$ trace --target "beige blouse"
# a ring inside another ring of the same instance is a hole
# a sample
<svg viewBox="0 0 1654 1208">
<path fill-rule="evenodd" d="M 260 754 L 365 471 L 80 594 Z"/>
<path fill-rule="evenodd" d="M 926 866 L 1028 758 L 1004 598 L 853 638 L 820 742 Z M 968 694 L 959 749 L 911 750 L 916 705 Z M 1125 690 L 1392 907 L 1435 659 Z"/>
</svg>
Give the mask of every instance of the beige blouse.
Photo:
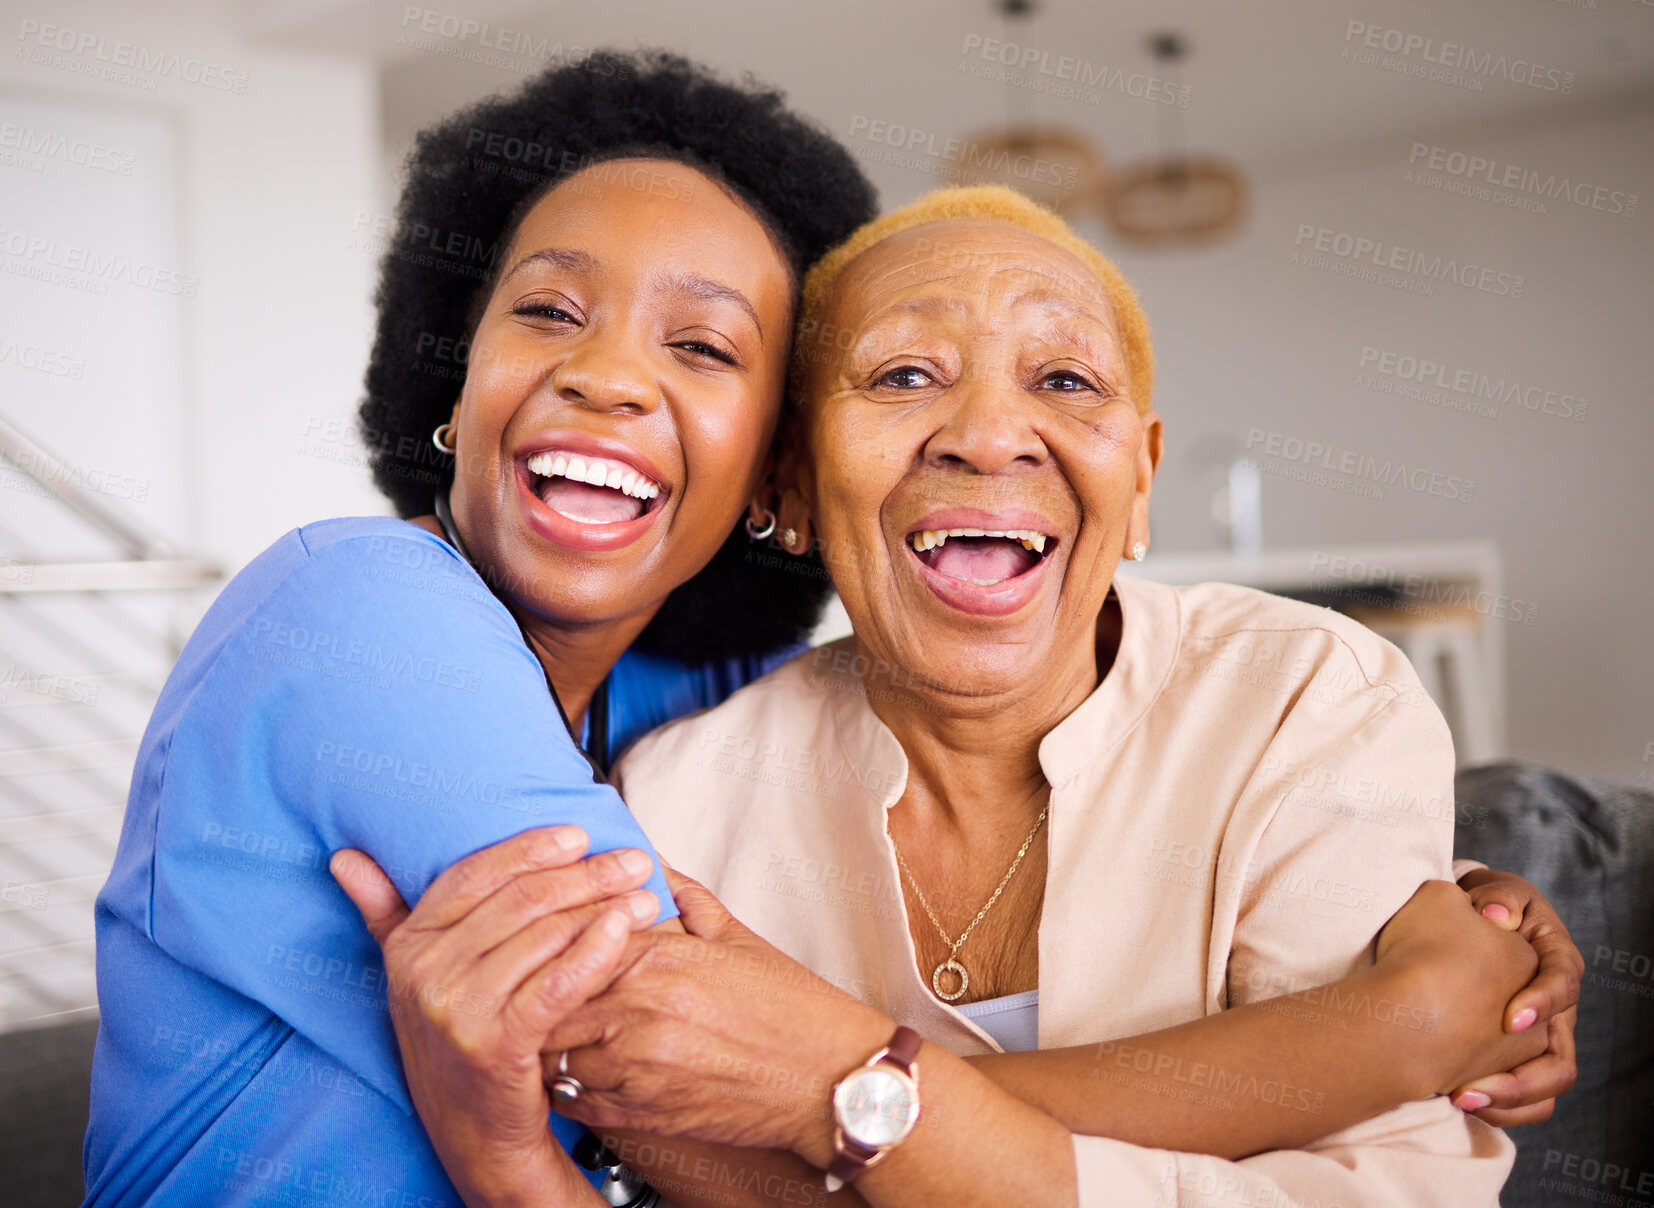
<svg viewBox="0 0 1654 1208">
<path fill-rule="evenodd" d="M 1039 1047 L 1099 1044 L 1340 978 L 1370 962 L 1372 937 L 1424 879 L 1449 877 L 1454 815 L 1451 735 L 1403 655 L 1367 629 L 1333 612 L 1223 583 L 1177 588 L 1121 577 L 1116 584 L 1124 625 L 1116 662 L 1096 690 L 1042 740 L 1039 757 L 1051 787 L 1047 879 L 1039 929 Z M 918 970 L 884 812 L 902 795 L 908 766 L 899 744 L 869 706 L 851 638 L 803 654 L 713 709 L 672 722 L 634 745 L 616 771 L 624 795 L 666 861 L 705 884 L 745 923 L 804 965 L 959 1055 L 996 1051 L 990 1036 L 936 996 Z M 1515 1153 L 1508 1138 L 1437 1097 L 1418 1101 L 1299 1150 L 1270 1152 L 1237 1162 L 1076 1135 L 1074 1145 L 1082 1206 L 1153 1204 L 1263 1206 L 1494 1205 Z M 1286 1102 L 1316 1113 L 1319 1091 L 1209 1067 L 1166 1068 L 1150 1053 L 1121 1046 L 1101 1049 L 1100 1077 L 1134 1080 L 1168 1096 L 1205 1096 L 1243 1112 L 1254 1103 Z M 1373 1002 L 1366 1009 L 1396 1025 L 1398 1043 L 1436 1023 L 1415 1005 Z"/>
</svg>

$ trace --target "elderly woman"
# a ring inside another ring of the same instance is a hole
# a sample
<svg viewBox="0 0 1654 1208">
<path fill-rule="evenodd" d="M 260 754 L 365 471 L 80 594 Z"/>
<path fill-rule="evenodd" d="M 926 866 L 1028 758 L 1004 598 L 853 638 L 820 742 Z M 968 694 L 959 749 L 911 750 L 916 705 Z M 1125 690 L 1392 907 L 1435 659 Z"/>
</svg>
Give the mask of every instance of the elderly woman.
<svg viewBox="0 0 1654 1208">
<path fill-rule="evenodd" d="M 779 475 L 782 544 L 798 554 L 818 544 L 856 629 L 854 639 L 801 656 L 711 710 L 666 726 L 632 748 L 618 769 L 625 797 L 667 862 L 705 885 L 679 884 L 684 936 L 637 936 L 633 961 L 609 988 L 541 1038 L 522 1024 L 460 1026 L 411 1002 L 398 1036 L 434 1132 L 472 1132 L 447 1152 L 483 1165 L 535 1145 L 531 1111 L 501 1141 L 468 1124 L 462 1088 L 488 1055 L 545 1043 L 562 1111 L 599 1129 L 627 1158 L 698 1202 L 744 1187 L 771 1201 L 815 1202 L 811 1167 L 875 1204 L 1177 1203 L 1495 1204 L 1512 1155 L 1504 1135 L 1440 1097 L 1468 1077 L 1535 1057 L 1547 1046 L 1531 1006 L 1504 1005 L 1534 959 L 1523 939 L 1480 920 L 1456 889 L 1423 914 L 1403 912 L 1374 948 L 1378 927 L 1451 865 L 1453 749 L 1445 725 L 1396 649 L 1339 615 L 1233 586 L 1172 589 L 1115 573 L 1147 548 L 1147 503 L 1162 449 L 1146 323 L 1115 268 L 1045 212 L 1003 190 L 954 190 L 877 220 L 819 263 L 806 281 L 797 362 L 802 411 Z M 509 847 L 480 855 L 410 915 L 361 884 L 351 890 L 396 968 L 493 984 L 477 962 L 491 940 L 466 921 L 535 860 Z M 1338 808 L 1345 792 L 1377 802 L 1369 822 Z M 1443 1062 L 1440 1035 L 1474 1054 Z M 1522 1068 L 1554 1074 L 1566 1053 Z"/>
</svg>

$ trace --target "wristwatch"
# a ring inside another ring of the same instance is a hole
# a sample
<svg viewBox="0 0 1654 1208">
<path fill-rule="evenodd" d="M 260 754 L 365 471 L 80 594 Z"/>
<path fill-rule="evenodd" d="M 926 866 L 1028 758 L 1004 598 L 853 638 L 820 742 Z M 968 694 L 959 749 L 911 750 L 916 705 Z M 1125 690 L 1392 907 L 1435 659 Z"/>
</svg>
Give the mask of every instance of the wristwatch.
<svg viewBox="0 0 1654 1208">
<path fill-rule="evenodd" d="M 921 1113 L 916 1057 L 922 1041 L 918 1033 L 905 1026 L 898 1027 L 888 1045 L 878 1051 L 836 1085 L 833 1094 L 835 1157 L 827 1169 L 825 1183 L 827 1193 L 835 1192 L 879 1161 L 914 1130 Z"/>
</svg>

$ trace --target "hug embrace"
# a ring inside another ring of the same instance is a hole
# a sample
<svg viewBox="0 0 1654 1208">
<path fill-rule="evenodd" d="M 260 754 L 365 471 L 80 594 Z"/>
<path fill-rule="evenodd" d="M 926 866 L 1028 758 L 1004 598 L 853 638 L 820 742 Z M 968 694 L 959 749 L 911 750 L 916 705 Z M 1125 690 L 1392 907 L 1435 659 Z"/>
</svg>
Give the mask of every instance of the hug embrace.
<svg viewBox="0 0 1654 1208">
<path fill-rule="evenodd" d="M 730 85 L 673 56 L 595 54 L 422 133 L 409 163 L 399 228 L 462 231 L 489 250 L 484 270 L 393 242 L 384 262 L 363 414 L 377 481 L 402 518 L 327 519 L 287 534 L 228 584 L 181 655 L 144 734 L 115 868 L 97 903 L 100 1029 L 86 1154 L 87 1204 L 603 1205 L 619 1194 L 590 1170 L 617 1157 L 673 1203 L 1495 1205 L 1515 1150 L 1501 1128 L 1543 1118 L 1571 1082 L 1579 955 L 1550 905 L 1519 877 L 1451 864 L 1453 748 L 1445 723 L 1397 649 L 1337 613 L 1222 583 L 1174 589 L 1120 572 L 1148 549 L 1150 496 L 1165 446 L 1148 318 L 1117 268 L 1051 213 L 1003 188 L 946 188 L 880 217 L 850 154 L 758 87 Z M 855 634 L 821 650 L 803 645 L 833 590 Z M 1372 812 L 1354 818 L 1325 792 L 1343 778 L 1380 786 Z M 432 372 L 436 345 L 453 349 L 463 374 Z M 542 148 L 530 172 L 506 151 Z"/>
</svg>

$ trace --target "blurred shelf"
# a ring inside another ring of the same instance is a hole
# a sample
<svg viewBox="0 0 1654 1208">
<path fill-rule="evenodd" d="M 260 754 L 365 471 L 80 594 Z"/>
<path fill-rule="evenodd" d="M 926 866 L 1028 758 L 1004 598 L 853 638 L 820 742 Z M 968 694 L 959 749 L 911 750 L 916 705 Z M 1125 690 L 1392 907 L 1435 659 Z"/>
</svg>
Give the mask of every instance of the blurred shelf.
<svg viewBox="0 0 1654 1208">
<path fill-rule="evenodd" d="M 1122 563 L 1119 573 L 1179 586 L 1211 581 L 1234 583 L 1338 609 L 1396 644 L 1411 661 L 1423 685 L 1442 710 L 1453 733 L 1459 764 L 1479 763 L 1505 756 L 1504 662 L 1503 629 L 1494 620 L 1522 621 L 1524 604 L 1504 597 L 1501 560 L 1496 546 L 1488 542 L 1434 542 L 1266 550 L 1253 554 L 1206 552 L 1153 554 L 1141 564 Z"/>
</svg>

